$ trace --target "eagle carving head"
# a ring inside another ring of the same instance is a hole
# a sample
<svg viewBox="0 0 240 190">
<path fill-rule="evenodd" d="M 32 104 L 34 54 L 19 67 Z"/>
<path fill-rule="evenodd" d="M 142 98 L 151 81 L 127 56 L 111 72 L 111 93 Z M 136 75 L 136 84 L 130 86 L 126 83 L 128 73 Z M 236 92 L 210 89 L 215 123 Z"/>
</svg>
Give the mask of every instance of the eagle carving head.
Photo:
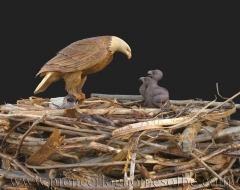
<svg viewBox="0 0 240 190">
<path fill-rule="evenodd" d="M 112 39 L 110 43 L 109 49 L 113 55 L 116 52 L 120 52 L 125 54 L 128 58 L 129 60 L 132 56 L 131 49 L 127 43 L 125 41 L 118 37 L 114 36 L 112 36 Z"/>
</svg>

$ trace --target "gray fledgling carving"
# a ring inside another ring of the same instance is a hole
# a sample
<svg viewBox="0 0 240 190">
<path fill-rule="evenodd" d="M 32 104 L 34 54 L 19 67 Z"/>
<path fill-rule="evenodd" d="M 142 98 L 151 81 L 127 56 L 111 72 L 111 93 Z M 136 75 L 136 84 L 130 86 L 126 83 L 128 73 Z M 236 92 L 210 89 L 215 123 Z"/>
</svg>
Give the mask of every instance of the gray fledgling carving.
<svg viewBox="0 0 240 190">
<path fill-rule="evenodd" d="M 141 77 L 140 79 L 143 83 L 139 89 L 140 94 L 144 97 L 145 103 L 143 104 L 147 107 L 154 108 L 160 108 L 164 107 L 163 110 L 166 111 L 170 109 L 171 107 L 171 105 L 169 101 L 169 92 L 165 88 L 158 86 L 157 82 L 162 79 L 163 75 L 163 73 L 159 70 L 151 70 L 149 71 L 148 72 L 149 77 Z"/>
<path fill-rule="evenodd" d="M 166 89 L 159 86 L 157 84 L 156 80 L 155 80 L 151 78 L 147 78 L 145 81 L 145 82 L 148 86 L 145 95 L 146 99 L 145 97 L 147 107 L 154 108 L 161 108 L 164 106 L 163 110 L 169 110 L 171 106 L 169 100 L 169 94 L 167 90 Z M 166 106 L 165 104 L 166 102 Z"/>
</svg>

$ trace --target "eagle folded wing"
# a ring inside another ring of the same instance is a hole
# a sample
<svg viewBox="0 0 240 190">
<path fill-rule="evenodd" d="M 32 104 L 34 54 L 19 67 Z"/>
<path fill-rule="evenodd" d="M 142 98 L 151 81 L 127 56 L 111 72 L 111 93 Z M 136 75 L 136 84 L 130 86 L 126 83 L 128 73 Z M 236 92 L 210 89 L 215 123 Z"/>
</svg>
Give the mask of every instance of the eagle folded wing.
<svg viewBox="0 0 240 190">
<path fill-rule="evenodd" d="M 53 71 L 57 71 L 63 73 L 74 72 L 92 67 L 103 60 L 109 52 L 108 51 L 106 47 L 106 43 L 110 43 L 105 39 L 95 39 L 91 38 L 93 39 L 87 39 L 78 41 L 71 44 L 63 49 L 57 53 L 57 55 L 46 63 L 41 69 L 37 75 L 41 74 L 42 76 L 46 72 Z"/>
</svg>

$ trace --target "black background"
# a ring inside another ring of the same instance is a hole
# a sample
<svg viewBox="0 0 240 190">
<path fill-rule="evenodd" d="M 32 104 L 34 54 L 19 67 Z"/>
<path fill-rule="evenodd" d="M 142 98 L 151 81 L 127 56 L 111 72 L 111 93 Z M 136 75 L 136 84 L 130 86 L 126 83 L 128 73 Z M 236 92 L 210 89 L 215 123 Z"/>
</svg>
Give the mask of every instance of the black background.
<svg viewBox="0 0 240 190">
<path fill-rule="evenodd" d="M 125 40 L 131 46 L 133 58 L 128 61 L 124 54 L 116 53 L 112 62 L 103 71 L 89 76 L 83 90 L 88 97 L 93 93 L 120 94 L 139 94 L 138 89 L 141 84 L 138 77 L 145 76 L 150 69 L 161 69 L 165 75 L 159 85 L 166 87 L 170 93 L 170 99 L 177 100 L 201 98 L 205 100 L 213 100 L 216 93 L 216 83 L 219 83 L 220 93 L 226 97 L 230 97 L 239 91 L 239 82 L 240 44 L 240 17 L 239 13 L 240 7 L 237 1 L 208 1 L 204 2 L 198 1 L 135 1 L 136 3 L 129 1 L 66 1 L 1 1 L 0 11 L 0 103 L 14 103 L 20 98 L 27 98 L 33 95 L 34 90 L 42 79 L 35 76 L 42 66 L 60 50 L 75 41 L 85 38 L 103 35 L 115 35 Z M 39 97 L 57 97 L 66 95 L 63 80 L 51 85 L 45 92 L 38 94 Z M 240 103 L 239 96 L 234 102 Z M 235 119 L 239 114 L 234 114 Z"/>
</svg>

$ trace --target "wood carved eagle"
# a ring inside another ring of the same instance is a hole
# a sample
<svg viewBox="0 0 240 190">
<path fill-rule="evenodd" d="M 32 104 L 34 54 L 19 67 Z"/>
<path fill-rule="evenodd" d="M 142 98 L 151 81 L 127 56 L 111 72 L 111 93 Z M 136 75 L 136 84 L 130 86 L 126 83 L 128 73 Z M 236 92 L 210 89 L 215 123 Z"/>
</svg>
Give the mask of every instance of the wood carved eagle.
<svg viewBox="0 0 240 190">
<path fill-rule="evenodd" d="M 101 71 L 112 61 L 114 52 L 121 52 L 127 55 L 129 60 L 132 56 L 130 47 L 125 41 L 115 36 L 99 36 L 85 39 L 74 42 L 57 53 L 57 55 L 47 62 L 36 75 L 45 76 L 35 90 L 34 94 L 45 91 L 51 83 L 55 82 L 63 78 L 65 82 L 65 88 L 68 94 L 73 94 L 79 100 L 85 99 L 85 95 L 82 92 L 82 88 L 87 78 L 87 74 L 92 74 Z"/>
</svg>

